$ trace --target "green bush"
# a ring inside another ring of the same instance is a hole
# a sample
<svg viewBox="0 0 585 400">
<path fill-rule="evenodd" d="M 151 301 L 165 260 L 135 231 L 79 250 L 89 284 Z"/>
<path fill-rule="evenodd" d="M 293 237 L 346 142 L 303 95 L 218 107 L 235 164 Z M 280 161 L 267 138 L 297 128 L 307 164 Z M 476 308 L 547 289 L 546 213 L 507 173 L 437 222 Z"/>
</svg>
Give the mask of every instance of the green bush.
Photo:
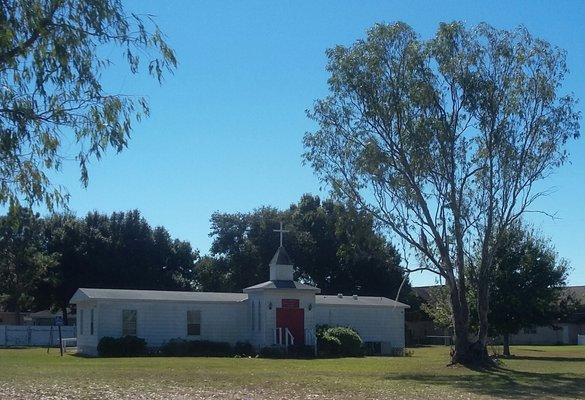
<svg viewBox="0 0 585 400">
<path fill-rule="evenodd" d="M 287 356 L 290 358 L 304 358 L 302 359 L 310 358 L 314 358 L 315 356 L 314 348 L 313 346 L 305 345 L 292 345 L 288 347 L 288 352 Z"/>
<path fill-rule="evenodd" d="M 174 356 L 178 357 L 187 356 L 230 356 L 233 354 L 233 350 L 230 344 L 224 342 L 202 341 L 178 339 L 172 339 L 160 348 L 160 354 L 167 356 Z"/>
<path fill-rule="evenodd" d="M 265 358 L 282 358 L 286 357 L 286 352 L 284 347 L 272 346 L 268 347 L 264 347 L 260 349 L 259 356 Z"/>
<path fill-rule="evenodd" d="M 351 328 L 345 327 L 317 326 L 317 335 L 319 354 L 323 356 L 336 357 L 358 357 L 364 355 L 363 342 L 357 332 Z"/>
<path fill-rule="evenodd" d="M 337 338 L 327 334 L 325 334 L 318 339 L 318 347 L 319 355 L 324 356 L 339 356 L 341 353 L 341 341 Z"/>
<path fill-rule="evenodd" d="M 105 357 L 130 357 L 146 355 L 147 351 L 146 341 L 144 339 L 133 336 L 125 336 L 120 338 L 104 337 L 99 341 L 97 349 L 100 356 Z"/>
<path fill-rule="evenodd" d="M 240 356 L 244 357 L 251 356 L 255 356 L 256 352 L 254 346 L 248 342 L 237 342 L 235 346 L 234 347 L 234 351 L 233 351 L 236 356 Z"/>
</svg>

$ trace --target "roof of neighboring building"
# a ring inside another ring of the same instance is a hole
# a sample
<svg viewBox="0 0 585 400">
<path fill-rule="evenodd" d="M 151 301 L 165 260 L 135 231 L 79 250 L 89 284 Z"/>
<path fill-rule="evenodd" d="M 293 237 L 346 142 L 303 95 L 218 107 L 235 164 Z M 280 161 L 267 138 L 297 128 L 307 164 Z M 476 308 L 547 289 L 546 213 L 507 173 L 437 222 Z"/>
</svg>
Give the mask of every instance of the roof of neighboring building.
<svg viewBox="0 0 585 400">
<path fill-rule="evenodd" d="M 410 306 L 390 299 L 385 297 L 355 296 L 357 297 L 352 296 L 326 295 L 316 295 L 316 304 L 332 305 L 357 306 L 381 306 L 390 307 L 409 308 Z"/>
<path fill-rule="evenodd" d="M 585 286 L 570 286 L 566 288 L 565 289 L 565 293 L 569 295 L 571 295 L 583 305 L 585 305 Z"/>
<path fill-rule="evenodd" d="M 53 312 L 49 310 L 40 310 L 42 311 L 33 312 L 29 314 L 29 318 L 30 317 L 34 319 L 39 318 L 52 318 L 63 315 L 62 312 Z M 68 316 L 73 317 L 75 317 L 75 314 L 69 313 L 68 312 Z"/>
<path fill-rule="evenodd" d="M 309 285 L 293 281 L 283 280 L 271 280 L 256 285 L 245 288 L 244 291 L 248 290 L 263 289 L 287 289 L 310 290 L 320 292 L 319 288 Z"/>
<path fill-rule="evenodd" d="M 575 299 L 580 301 L 585 306 L 585 286 L 568 286 L 563 289 L 563 293 L 566 297 L 566 295 L 572 295 Z M 412 289 L 416 295 L 426 302 L 429 298 L 429 293 L 432 288 L 436 288 L 441 285 L 433 285 L 431 286 L 427 286 L 413 287 Z"/>
<path fill-rule="evenodd" d="M 280 246 L 277 250 L 270 262 L 270 265 L 293 265 L 293 264 L 287 252 L 283 246 Z"/>
<path fill-rule="evenodd" d="M 246 300 L 248 296 L 242 293 L 201 292 L 169 291 L 147 290 L 106 289 L 79 288 L 70 301 L 74 304 L 76 301 L 90 299 L 113 300 L 145 300 L 168 301 L 189 301 L 212 302 L 240 302 Z"/>
<path fill-rule="evenodd" d="M 430 291 L 432 288 L 439 287 L 439 285 L 431 285 L 433 286 L 428 286 L 412 287 L 413 292 L 420 298 L 425 301 L 428 301 L 430 297 Z"/>
</svg>

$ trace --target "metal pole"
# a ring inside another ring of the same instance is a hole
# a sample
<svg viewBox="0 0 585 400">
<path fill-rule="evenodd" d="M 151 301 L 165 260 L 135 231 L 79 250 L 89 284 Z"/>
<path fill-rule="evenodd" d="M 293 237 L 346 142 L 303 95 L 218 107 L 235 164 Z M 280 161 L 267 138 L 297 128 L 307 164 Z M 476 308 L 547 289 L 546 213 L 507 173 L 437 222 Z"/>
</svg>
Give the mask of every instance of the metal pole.
<svg viewBox="0 0 585 400">
<path fill-rule="evenodd" d="M 47 354 L 49 354 L 49 351 L 52 344 L 53 333 L 52 330 L 53 326 L 50 327 L 50 328 L 48 344 L 47 350 Z"/>
<path fill-rule="evenodd" d="M 63 345 L 62 338 L 61 325 L 58 326 L 59 336 L 60 354 L 62 357 L 63 355 Z"/>
</svg>

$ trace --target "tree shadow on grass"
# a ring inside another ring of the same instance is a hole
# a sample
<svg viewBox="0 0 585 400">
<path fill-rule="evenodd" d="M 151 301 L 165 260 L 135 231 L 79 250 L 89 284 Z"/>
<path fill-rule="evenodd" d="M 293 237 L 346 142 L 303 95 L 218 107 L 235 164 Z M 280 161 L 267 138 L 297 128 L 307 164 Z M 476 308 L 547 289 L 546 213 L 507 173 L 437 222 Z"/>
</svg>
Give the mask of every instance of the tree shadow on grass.
<svg viewBox="0 0 585 400">
<path fill-rule="evenodd" d="M 481 371 L 480 375 L 450 375 L 410 374 L 388 375 L 384 379 L 397 381 L 404 380 L 421 382 L 427 384 L 452 387 L 479 395 L 489 395 L 497 398 L 516 399 L 530 399 L 542 397 L 551 398 L 585 398 L 585 383 L 581 374 L 563 373 L 537 373 L 512 370 L 500 367 Z"/>
<path fill-rule="evenodd" d="M 551 356 L 528 356 L 512 355 L 505 360 L 516 360 L 539 361 L 563 362 L 585 362 L 585 357 L 569 357 Z"/>
</svg>

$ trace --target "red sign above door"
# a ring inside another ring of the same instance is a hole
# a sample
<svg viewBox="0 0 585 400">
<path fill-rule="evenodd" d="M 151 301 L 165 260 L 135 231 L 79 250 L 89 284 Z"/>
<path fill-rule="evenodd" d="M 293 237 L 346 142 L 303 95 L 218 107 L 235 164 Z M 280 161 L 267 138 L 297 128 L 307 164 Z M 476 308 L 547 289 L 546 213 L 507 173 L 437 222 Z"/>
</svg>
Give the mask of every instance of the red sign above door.
<svg viewBox="0 0 585 400">
<path fill-rule="evenodd" d="M 300 304 L 299 300 L 297 299 L 282 299 L 282 308 L 299 308 Z"/>
</svg>

